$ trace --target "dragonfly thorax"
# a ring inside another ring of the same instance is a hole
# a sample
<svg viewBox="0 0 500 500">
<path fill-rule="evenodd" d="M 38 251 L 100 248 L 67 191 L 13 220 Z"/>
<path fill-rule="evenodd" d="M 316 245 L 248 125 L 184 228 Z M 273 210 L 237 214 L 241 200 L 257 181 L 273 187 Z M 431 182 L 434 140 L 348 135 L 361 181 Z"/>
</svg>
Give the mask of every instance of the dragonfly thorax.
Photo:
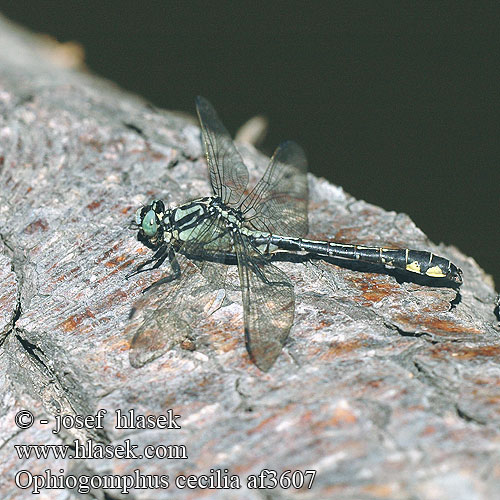
<svg viewBox="0 0 500 500">
<path fill-rule="evenodd" d="M 225 204 L 222 201 L 219 197 L 211 197 L 209 204 L 209 211 L 210 215 L 224 220 L 228 229 L 240 229 L 243 225 L 244 220 L 242 212 L 238 209 L 236 209 Z"/>
<path fill-rule="evenodd" d="M 196 238 L 200 232 L 204 231 L 217 220 L 222 221 L 224 226 L 230 230 L 235 230 L 241 228 L 243 219 L 241 213 L 237 210 L 224 204 L 219 197 L 204 197 L 192 201 L 172 209 L 169 214 L 168 223 L 166 219 L 163 225 L 165 233 L 169 233 L 171 240 L 181 242 L 185 242 Z"/>
</svg>

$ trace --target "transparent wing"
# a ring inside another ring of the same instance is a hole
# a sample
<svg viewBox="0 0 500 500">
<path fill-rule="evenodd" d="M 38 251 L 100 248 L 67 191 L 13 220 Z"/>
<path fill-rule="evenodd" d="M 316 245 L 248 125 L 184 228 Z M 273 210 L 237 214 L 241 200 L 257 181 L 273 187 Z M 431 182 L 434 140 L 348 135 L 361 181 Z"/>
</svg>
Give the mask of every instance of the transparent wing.
<svg viewBox="0 0 500 500">
<path fill-rule="evenodd" d="M 185 254 L 205 256 L 211 257 L 220 261 L 224 261 L 223 253 L 231 252 L 233 247 L 230 232 L 226 226 L 225 220 L 217 217 L 209 216 L 197 224 L 190 236 L 180 247 L 180 251 Z"/>
<path fill-rule="evenodd" d="M 304 236 L 308 231 L 308 219 L 307 215 L 308 203 L 307 163 L 304 151 L 300 146 L 290 140 L 278 146 L 265 173 L 248 196 L 243 201 L 240 207 L 250 227 L 260 231 L 296 237 Z"/>
<path fill-rule="evenodd" d="M 148 291 L 136 303 L 131 313 L 131 320 L 128 325 L 125 334 L 131 338 L 131 348 L 129 356 L 131 365 L 137 368 L 149 363 L 191 336 L 193 326 L 198 323 L 215 300 L 213 289 L 200 275 L 196 267 L 186 259 L 180 256 L 183 273 L 178 280 L 155 287 Z"/>
<path fill-rule="evenodd" d="M 231 205 L 237 204 L 241 198 L 247 186 L 249 177 L 247 168 L 243 162 L 227 130 L 221 122 L 211 104 L 199 95 L 196 99 L 196 107 L 201 126 L 206 157 L 209 169 L 211 183 L 214 193 L 222 199 L 224 203 Z"/>
<path fill-rule="evenodd" d="M 132 337 L 130 356 L 131 366 L 139 367 L 153 360 L 191 336 L 192 330 L 203 317 L 213 311 L 219 297 L 213 293 L 215 289 L 224 288 L 227 270 L 227 266 L 222 266 L 219 262 L 223 261 L 225 250 L 231 242 L 227 240 L 222 222 L 215 218 L 206 218 L 196 229 L 196 234 L 182 246 L 176 256 L 182 271 L 181 277 L 174 281 L 152 288 L 135 304 L 131 314 L 132 320 L 125 332 Z M 198 257 L 203 260 L 191 261 L 180 254 Z"/>
<path fill-rule="evenodd" d="M 212 283 L 215 288 L 224 288 L 226 282 L 227 266 L 222 264 L 226 263 L 228 253 L 234 255 L 234 250 L 232 240 L 223 220 L 211 217 L 206 219 L 200 223 L 196 230 L 196 236 L 183 244 L 179 251 L 193 259 L 195 264 L 200 270 L 204 277 Z"/>
<path fill-rule="evenodd" d="M 293 323 L 295 302 L 293 286 L 289 279 L 281 270 L 274 266 L 259 252 L 250 246 L 241 234 L 235 234 L 235 243 L 242 294 L 245 329 L 245 337 L 247 350 L 254 363 L 263 371 L 268 371 L 280 353 Z"/>
</svg>

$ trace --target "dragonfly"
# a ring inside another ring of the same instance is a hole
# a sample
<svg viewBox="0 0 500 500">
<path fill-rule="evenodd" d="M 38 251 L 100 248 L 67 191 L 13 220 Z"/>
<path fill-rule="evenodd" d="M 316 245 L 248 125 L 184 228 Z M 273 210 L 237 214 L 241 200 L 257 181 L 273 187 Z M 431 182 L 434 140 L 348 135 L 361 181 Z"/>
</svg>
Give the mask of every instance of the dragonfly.
<svg viewBox="0 0 500 500">
<path fill-rule="evenodd" d="M 198 279 L 193 289 L 192 268 L 186 258 L 195 261 L 202 271 L 206 261 L 216 265 L 232 262 L 237 264 L 243 309 L 245 345 L 251 359 L 260 370 L 268 371 L 280 354 L 294 320 L 295 300 L 294 286 L 288 276 L 272 262 L 274 254 L 283 252 L 372 263 L 446 281 L 453 287 L 462 284 L 462 271 L 449 260 L 427 251 L 396 248 L 375 247 L 305 239 L 308 229 L 308 198 L 307 161 L 303 149 L 295 142 L 287 141 L 279 145 L 274 153 L 264 174 L 252 189 L 248 189 L 249 172 L 231 138 L 211 104 L 204 97 L 196 97 L 196 107 L 201 127 L 204 148 L 213 194 L 170 208 L 161 200 L 154 200 L 137 210 L 135 220 L 138 240 L 154 252 L 151 258 L 139 265 L 128 277 L 158 268 L 167 260 L 170 264 L 171 272 L 143 291 L 168 283 L 169 290 L 157 305 L 162 311 L 150 310 L 137 328 L 131 343 L 131 364 L 139 367 L 172 347 L 172 339 L 184 339 L 190 330 L 189 318 L 180 316 L 183 308 L 188 307 L 187 295 L 194 301 L 203 291 Z M 224 286 L 226 266 L 220 266 L 219 281 Z M 184 277 L 179 258 L 185 258 L 187 269 Z M 191 320 L 196 315 L 191 303 Z"/>
</svg>

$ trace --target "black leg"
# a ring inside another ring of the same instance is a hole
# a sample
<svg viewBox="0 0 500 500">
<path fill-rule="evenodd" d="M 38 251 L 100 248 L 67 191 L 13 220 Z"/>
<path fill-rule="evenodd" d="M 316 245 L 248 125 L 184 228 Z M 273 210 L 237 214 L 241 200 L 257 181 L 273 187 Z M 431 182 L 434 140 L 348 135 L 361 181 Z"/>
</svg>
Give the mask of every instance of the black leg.
<svg viewBox="0 0 500 500">
<path fill-rule="evenodd" d="M 140 273 L 155 269 L 162 265 L 166 258 L 167 258 L 170 247 L 168 244 L 165 244 L 154 254 L 152 258 L 139 265 L 135 270 L 135 271 L 127 275 L 126 278 L 127 279 L 130 277 Z M 144 268 L 154 262 L 156 263 L 150 268 Z"/>
<path fill-rule="evenodd" d="M 153 288 L 162 284 L 171 282 L 179 278 L 181 274 L 181 269 L 174 251 L 171 246 L 162 258 L 162 263 L 168 255 L 168 257 L 173 273 L 169 275 L 162 278 L 143 290 L 143 294 L 144 293 Z"/>
<path fill-rule="evenodd" d="M 250 267 L 255 274 L 267 285 L 273 285 L 290 286 L 290 283 L 281 281 L 271 281 L 266 277 L 257 264 L 253 262 L 249 262 Z"/>
</svg>

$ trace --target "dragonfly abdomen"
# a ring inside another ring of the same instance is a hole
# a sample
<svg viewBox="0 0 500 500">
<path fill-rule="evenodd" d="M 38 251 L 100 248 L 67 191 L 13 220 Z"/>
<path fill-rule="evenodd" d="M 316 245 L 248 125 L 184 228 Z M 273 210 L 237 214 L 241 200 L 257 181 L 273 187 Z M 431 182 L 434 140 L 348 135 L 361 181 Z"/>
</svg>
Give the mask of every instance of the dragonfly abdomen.
<svg viewBox="0 0 500 500">
<path fill-rule="evenodd" d="M 275 247 L 282 250 L 295 251 L 303 251 L 320 255 L 377 264 L 381 264 L 391 268 L 395 268 L 435 278 L 445 278 L 456 283 L 462 283 L 461 270 L 447 259 L 426 251 L 406 249 L 392 249 L 380 247 L 368 247 L 360 245 L 342 244 L 333 242 L 308 240 L 300 238 L 292 238 L 274 235 L 270 235 L 266 240 L 269 248 Z"/>
</svg>

